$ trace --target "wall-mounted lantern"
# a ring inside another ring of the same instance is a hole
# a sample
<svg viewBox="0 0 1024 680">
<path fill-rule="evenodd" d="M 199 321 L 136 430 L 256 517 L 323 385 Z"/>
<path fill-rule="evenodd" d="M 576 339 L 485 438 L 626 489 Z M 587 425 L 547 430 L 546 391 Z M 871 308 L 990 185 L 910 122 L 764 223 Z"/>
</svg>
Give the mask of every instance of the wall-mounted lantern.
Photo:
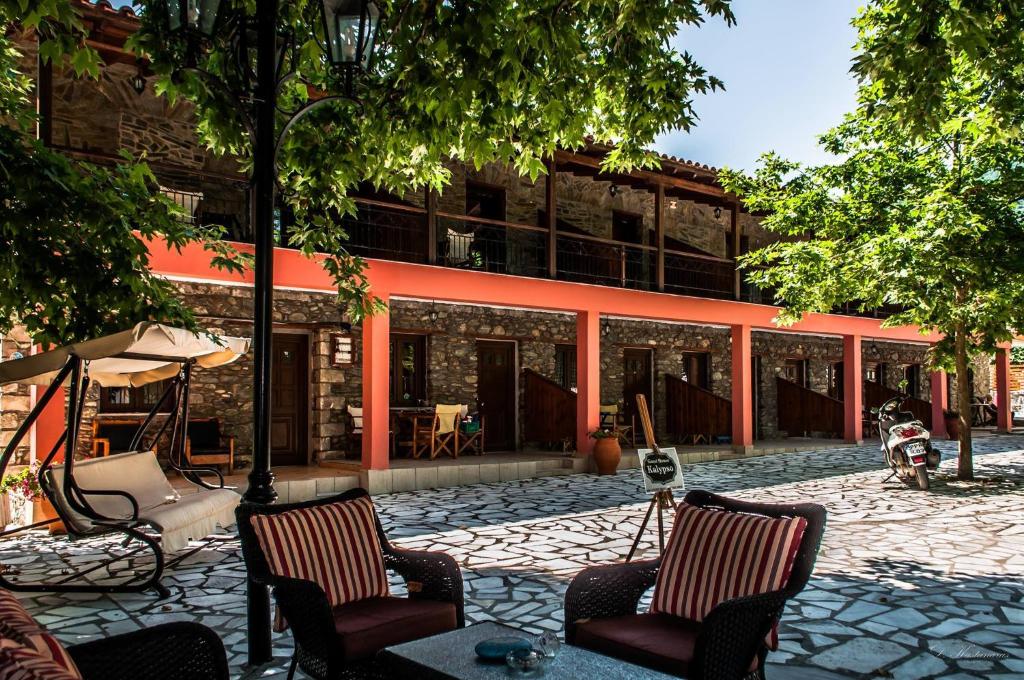
<svg viewBox="0 0 1024 680">
<path fill-rule="evenodd" d="M 348 334 L 333 334 L 331 337 L 331 362 L 334 367 L 345 367 L 354 365 L 354 341 L 352 336 Z"/>
</svg>

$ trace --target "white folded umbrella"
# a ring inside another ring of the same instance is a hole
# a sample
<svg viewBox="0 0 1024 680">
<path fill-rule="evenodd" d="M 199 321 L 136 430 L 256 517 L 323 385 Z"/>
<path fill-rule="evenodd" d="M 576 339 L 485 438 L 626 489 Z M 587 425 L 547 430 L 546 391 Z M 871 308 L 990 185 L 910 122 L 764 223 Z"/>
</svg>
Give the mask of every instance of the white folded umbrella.
<svg viewBox="0 0 1024 680">
<path fill-rule="evenodd" d="M 170 378 L 177 374 L 184 362 L 194 359 L 196 366 L 213 367 L 231 363 L 248 351 L 251 340 L 246 338 L 197 334 L 187 330 L 150 322 L 143 322 L 125 331 L 9 361 L 0 362 L 0 384 L 15 383 L 44 385 L 50 383 L 72 355 L 89 362 L 89 376 L 95 382 L 106 387 L 135 387 Z"/>
</svg>

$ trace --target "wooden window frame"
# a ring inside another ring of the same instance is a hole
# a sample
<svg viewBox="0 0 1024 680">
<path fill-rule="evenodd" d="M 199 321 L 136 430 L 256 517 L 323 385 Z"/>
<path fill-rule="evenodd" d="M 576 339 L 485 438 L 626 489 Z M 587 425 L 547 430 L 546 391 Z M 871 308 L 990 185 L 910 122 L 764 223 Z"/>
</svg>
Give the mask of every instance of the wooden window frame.
<svg viewBox="0 0 1024 680">
<path fill-rule="evenodd" d="M 144 398 L 147 388 L 156 390 L 157 398 L 163 394 L 171 379 L 167 379 L 149 385 L 138 387 L 101 387 L 97 404 L 97 414 L 148 414 L 153 408 L 153 402 L 147 403 Z M 128 390 L 129 397 L 127 404 L 118 404 L 111 401 L 114 390 Z M 165 400 L 157 413 L 170 413 L 173 407 L 174 399 L 172 397 Z"/>
<path fill-rule="evenodd" d="M 390 395 L 391 403 L 396 406 L 415 406 L 427 400 L 427 335 L 423 334 L 399 333 L 392 333 L 390 337 L 390 365 L 389 369 L 390 377 Z M 415 372 L 413 390 L 409 399 L 405 399 L 401 390 L 402 376 L 401 345 L 410 342 L 414 344 L 414 354 L 413 359 Z"/>
<path fill-rule="evenodd" d="M 711 376 L 711 353 L 707 351 L 688 351 L 682 352 L 682 359 L 685 377 L 682 379 L 704 390 L 710 390 L 712 385 Z M 691 373 L 696 371 L 698 379 L 695 381 L 691 380 Z"/>
<path fill-rule="evenodd" d="M 570 344 L 555 344 L 555 381 L 565 389 L 572 391 L 576 390 L 578 386 L 577 367 L 576 363 L 577 357 L 577 346 Z"/>
</svg>

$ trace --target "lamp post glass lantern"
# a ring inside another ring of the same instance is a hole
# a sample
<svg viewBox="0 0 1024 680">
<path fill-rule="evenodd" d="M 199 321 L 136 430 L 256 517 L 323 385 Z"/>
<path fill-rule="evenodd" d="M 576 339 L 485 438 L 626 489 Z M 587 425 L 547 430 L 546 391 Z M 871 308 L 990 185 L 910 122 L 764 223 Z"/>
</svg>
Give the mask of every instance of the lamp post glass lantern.
<svg viewBox="0 0 1024 680">
<path fill-rule="evenodd" d="M 338 67 L 355 68 L 364 71 L 368 69 L 372 60 L 374 47 L 379 20 L 379 7 L 371 0 L 322 0 L 322 14 L 328 49 L 327 53 L 332 66 Z"/>
<path fill-rule="evenodd" d="M 169 27 L 172 33 L 182 32 L 196 34 L 207 39 L 212 38 L 216 29 L 221 0 L 168 0 Z"/>
</svg>

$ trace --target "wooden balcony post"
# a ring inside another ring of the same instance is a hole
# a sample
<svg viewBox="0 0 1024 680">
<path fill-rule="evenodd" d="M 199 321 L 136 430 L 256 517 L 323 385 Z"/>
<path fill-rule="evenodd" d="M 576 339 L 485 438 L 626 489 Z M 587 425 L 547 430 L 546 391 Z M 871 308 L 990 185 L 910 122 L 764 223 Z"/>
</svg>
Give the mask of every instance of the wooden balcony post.
<svg viewBox="0 0 1024 680">
<path fill-rule="evenodd" d="M 1013 427 L 1010 384 L 1010 358 L 1011 352 L 1009 346 L 1001 346 L 996 349 L 995 357 L 996 371 L 996 388 L 997 432 L 1008 433 L 1013 431 Z"/>
<path fill-rule="evenodd" d="M 578 455 L 590 455 L 593 443 L 588 433 L 595 430 L 600 426 L 600 394 L 601 390 L 600 369 L 600 314 L 596 311 L 586 310 L 577 312 L 577 329 L 576 334 L 577 356 L 577 419 L 576 446 Z"/>
<path fill-rule="evenodd" d="M 547 167 L 547 174 L 545 190 L 545 207 L 548 233 L 547 238 L 547 263 L 548 277 L 552 279 L 557 278 L 557 206 L 556 195 L 557 183 L 556 179 L 557 165 L 553 156 L 546 161 Z"/>
<path fill-rule="evenodd" d="M 738 217 L 740 207 L 738 203 L 734 203 L 730 209 L 731 250 L 731 256 L 733 261 L 734 273 L 734 299 L 741 299 L 742 287 L 741 274 L 736 265 L 737 259 L 740 254 L 741 236 L 741 227 Z"/>
<path fill-rule="evenodd" d="M 849 443 L 859 444 L 863 443 L 863 387 L 861 335 L 844 335 L 843 339 L 844 403 L 844 440 Z"/>
<path fill-rule="evenodd" d="M 53 66 L 52 61 L 45 61 L 41 55 L 37 57 L 38 74 L 36 86 L 36 99 L 37 119 L 36 138 L 46 146 L 52 146 L 53 114 Z"/>
<path fill-rule="evenodd" d="M 664 222 L 664 185 L 660 183 L 656 184 L 654 218 L 654 224 L 656 244 L 656 280 L 657 290 L 661 292 L 665 291 L 665 245 Z"/>
<path fill-rule="evenodd" d="M 943 371 L 933 371 L 930 375 L 930 382 L 932 417 L 931 435 L 935 438 L 948 436 L 945 423 L 944 411 L 948 409 L 948 375 Z"/>
<path fill-rule="evenodd" d="M 754 440 L 753 386 L 752 365 L 752 344 L 751 327 L 747 325 L 735 325 L 731 327 L 732 367 L 731 399 L 732 403 L 732 442 L 734 450 L 739 453 L 748 453 L 752 451 Z"/>
<path fill-rule="evenodd" d="M 362 325 L 362 361 L 363 371 L 362 388 L 363 410 L 362 465 L 363 470 L 384 470 L 389 468 L 390 391 L 389 387 L 390 371 L 390 324 L 389 311 L 385 310 L 364 319 Z M 374 293 L 386 303 L 389 296 L 375 289 Z"/>
<path fill-rule="evenodd" d="M 429 264 L 437 264 L 437 247 L 438 243 L 437 232 L 437 192 L 428 186 L 425 191 L 425 199 L 427 230 L 427 260 Z"/>
</svg>

